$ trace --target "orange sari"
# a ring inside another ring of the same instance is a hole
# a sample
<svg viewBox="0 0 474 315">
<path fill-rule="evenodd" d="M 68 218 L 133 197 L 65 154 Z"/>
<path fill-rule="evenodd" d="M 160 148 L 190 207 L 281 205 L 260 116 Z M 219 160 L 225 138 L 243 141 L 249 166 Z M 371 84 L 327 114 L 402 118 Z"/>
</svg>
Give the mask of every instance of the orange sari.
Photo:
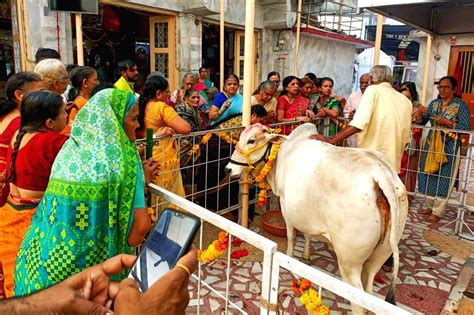
<svg viewBox="0 0 474 315">
<path fill-rule="evenodd" d="M 10 195 L 7 200 L 6 204 L 0 209 L 0 260 L 3 267 L 4 279 L 4 288 L 6 297 L 8 298 L 13 296 L 14 284 L 14 269 L 17 255 L 24 235 L 31 224 L 32 218 L 36 211 L 37 206 L 41 199 L 16 198 Z"/>
<path fill-rule="evenodd" d="M 74 101 L 76 107 L 73 107 L 70 112 L 68 116 L 68 124 L 61 132 L 61 134 L 68 135 L 70 134 L 72 127 L 72 125 L 78 112 L 83 108 L 88 101 L 87 99 L 78 96 Z"/>
</svg>

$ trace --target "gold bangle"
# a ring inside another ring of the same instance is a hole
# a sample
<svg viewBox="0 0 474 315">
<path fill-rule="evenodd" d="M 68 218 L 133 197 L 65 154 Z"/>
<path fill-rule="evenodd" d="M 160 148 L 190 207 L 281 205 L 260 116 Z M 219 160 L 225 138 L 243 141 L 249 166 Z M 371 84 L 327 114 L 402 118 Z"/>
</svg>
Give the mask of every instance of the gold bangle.
<svg viewBox="0 0 474 315">
<path fill-rule="evenodd" d="M 178 267 L 184 270 L 188 275 L 189 278 L 191 276 L 191 272 L 190 272 L 189 268 L 182 264 L 177 264 L 176 267 Z"/>
</svg>

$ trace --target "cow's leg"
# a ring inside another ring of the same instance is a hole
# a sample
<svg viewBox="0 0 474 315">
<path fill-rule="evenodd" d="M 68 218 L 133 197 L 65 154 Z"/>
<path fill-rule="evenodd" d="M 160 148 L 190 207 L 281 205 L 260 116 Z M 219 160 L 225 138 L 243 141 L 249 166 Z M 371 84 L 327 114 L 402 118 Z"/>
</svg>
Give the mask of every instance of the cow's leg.
<svg viewBox="0 0 474 315">
<path fill-rule="evenodd" d="M 362 266 L 352 267 L 354 266 L 345 266 L 340 263 L 339 264 L 339 268 L 341 275 L 343 281 L 349 284 L 362 290 L 363 290 L 363 287 L 361 279 Z M 365 313 L 364 309 L 360 306 L 351 302 L 352 311 L 354 315 L 360 315 L 365 314 Z"/>
<path fill-rule="evenodd" d="M 287 222 L 286 224 L 287 232 L 287 255 L 291 257 L 293 257 L 294 246 L 295 234 L 295 230 L 293 226 Z"/>
<path fill-rule="evenodd" d="M 309 260 L 310 258 L 310 249 L 311 239 L 311 235 L 307 233 L 304 233 L 305 244 L 304 246 L 303 259 L 305 259 Z"/>
<path fill-rule="evenodd" d="M 362 272 L 362 281 L 364 288 L 367 293 L 372 294 L 373 292 L 373 284 L 374 278 L 385 262 L 391 253 L 391 249 L 388 243 L 383 243 L 382 245 L 378 246 L 372 254 L 367 260 L 364 264 Z"/>
</svg>

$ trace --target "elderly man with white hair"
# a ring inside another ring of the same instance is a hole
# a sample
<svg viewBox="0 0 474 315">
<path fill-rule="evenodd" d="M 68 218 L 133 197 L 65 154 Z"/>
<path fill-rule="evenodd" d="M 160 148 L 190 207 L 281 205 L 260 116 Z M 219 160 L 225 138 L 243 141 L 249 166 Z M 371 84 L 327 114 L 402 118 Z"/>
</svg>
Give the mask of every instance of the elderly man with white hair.
<svg viewBox="0 0 474 315">
<path fill-rule="evenodd" d="M 411 119 L 412 105 L 408 98 L 394 89 L 391 84 L 393 79 L 390 68 L 386 66 L 378 65 L 370 69 L 371 84 L 365 91 L 359 105 L 349 126 L 334 136 L 329 138 L 321 135 L 316 135 L 312 136 L 313 139 L 325 141 L 329 143 L 334 144 L 354 134 L 359 133 L 358 142 L 358 148 L 373 149 L 384 154 L 391 163 L 392 167 L 399 173 L 401 160 L 406 144 L 409 142 L 411 133 Z"/>
<path fill-rule="evenodd" d="M 34 72 L 39 74 L 46 89 L 58 94 L 62 95 L 66 91 L 67 87 L 70 82 L 70 77 L 67 71 L 65 65 L 61 61 L 57 59 L 49 58 L 41 61 L 35 66 Z"/>
</svg>

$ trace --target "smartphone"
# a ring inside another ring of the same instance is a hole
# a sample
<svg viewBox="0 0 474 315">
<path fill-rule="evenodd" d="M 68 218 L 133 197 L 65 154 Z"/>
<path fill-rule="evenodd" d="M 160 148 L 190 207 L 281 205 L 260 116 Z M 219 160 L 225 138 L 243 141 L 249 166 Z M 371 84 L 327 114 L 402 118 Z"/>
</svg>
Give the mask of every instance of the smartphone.
<svg viewBox="0 0 474 315">
<path fill-rule="evenodd" d="M 200 220 L 193 216 L 179 212 L 172 209 L 165 209 L 162 213 L 159 219 L 144 245 L 140 254 L 130 272 L 129 277 L 135 280 L 139 283 L 141 292 L 144 292 L 158 280 L 163 275 L 175 266 L 180 257 L 184 255 L 188 250 L 200 225 Z"/>
</svg>

